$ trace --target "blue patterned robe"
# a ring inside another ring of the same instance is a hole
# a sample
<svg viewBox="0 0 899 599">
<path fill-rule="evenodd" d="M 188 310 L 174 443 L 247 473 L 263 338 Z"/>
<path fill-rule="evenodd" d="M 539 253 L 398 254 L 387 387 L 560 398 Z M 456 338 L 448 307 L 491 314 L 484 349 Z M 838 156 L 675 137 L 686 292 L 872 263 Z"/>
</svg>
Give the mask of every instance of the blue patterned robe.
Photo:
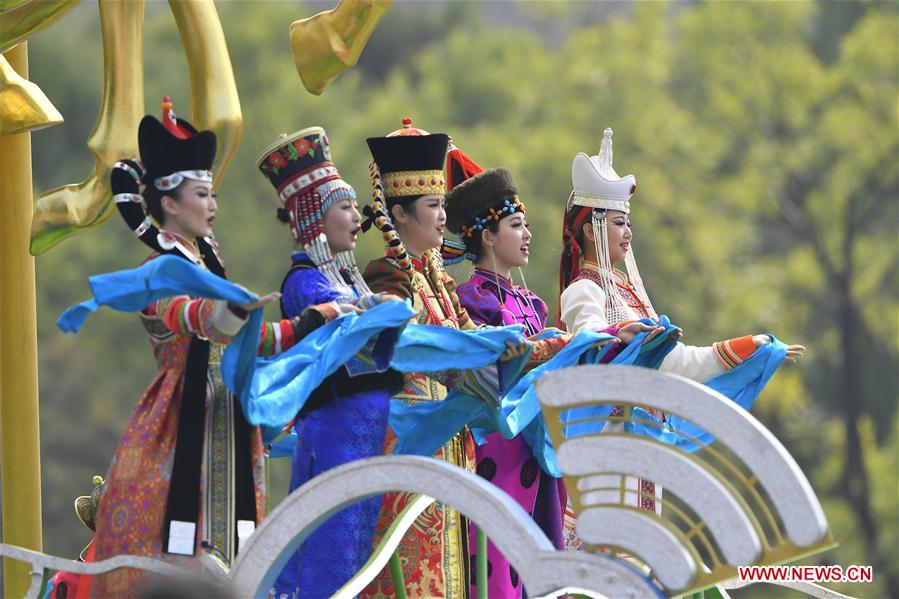
<svg viewBox="0 0 899 599">
<path fill-rule="evenodd" d="M 315 476 L 340 465 L 362 458 L 382 455 L 391 394 L 402 388 L 402 375 L 394 371 L 351 375 L 344 366 L 313 391 L 295 424 L 298 441 L 293 454 L 290 490 L 294 490 Z M 358 503 L 341 511 L 316 530 L 296 552 L 278 578 L 273 589 L 275 599 L 329 597 L 355 575 L 371 554 L 373 536 L 381 502 L 379 496 Z M 304 253 L 297 252 L 292 255 L 293 265 L 282 285 L 281 308 L 286 318 L 299 315 L 309 306 L 334 301 L 353 304 L 359 297 L 342 297 Z"/>
</svg>

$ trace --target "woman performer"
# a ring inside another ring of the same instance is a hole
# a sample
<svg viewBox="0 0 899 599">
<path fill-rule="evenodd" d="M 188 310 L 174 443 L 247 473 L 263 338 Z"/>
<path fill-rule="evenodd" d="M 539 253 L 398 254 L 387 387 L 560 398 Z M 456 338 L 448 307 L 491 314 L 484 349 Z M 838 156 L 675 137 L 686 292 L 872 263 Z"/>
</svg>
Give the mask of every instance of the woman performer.
<svg viewBox="0 0 899 599">
<path fill-rule="evenodd" d="M 183 296 L 161 299 L 146 307 L 140 314 L 160 370 L 138 403 L 126 427 L 107 474 L 96 517 L 95 560 L 100 561 L 120 554 L 193 556 L 205 550 L 228 564 L 235 556 L 240 540 L 246 538 L 265 514 L 266 491 L 263 473 L 263 451 L 259 429 L 248 424 L 238 403 L 222 382 L 221 361 L 224 347 L 243 326 L 250 310 L 278 299 L 279 293 L 270 293 L 254 303 L 237 306 L 224 301 Z M 212 232 L 217 206 L 210 169 L 215 155 L 216 137 L 211 131 L 197 132 L 189 123 L 174 116 L 169 99 L 164 98 L 162 123 L 149 115 L 141 121 L 138 134 L 141 162 L 126 160 L 116 164 L 112 173 L 112 188 L 119 211 L 138 237 L 155 250 L 149 261 L 163 254 L 179 256 L 224 278 L 225 273 Z M 262 325 L 259 353 L 266 356 L 288 348 L 306 333 L 337 316 L 342 309 L 333 303 L 313 307 L 296 318 Z M 95 578 L 95 596 L 130 597 L 145 574 L 133 569 L 120 569 Z"/>
<path fill-rule="evenodd" d="M 560 307 L 561 321 L 571 333 L 611 326 L 642 318 L 658 319 L 639 273 L 631 244 L 633 236 L 629 219 L 630 199 L 636 190 L 635 178 L 631 175 L 620 178 L 612 167 L 612 130 L 606 128 L 598 156 L 576 155 L 572 168 L 573 191 L 569 200 L 564 221 L 563 250 L 560 266 Z M 771 341 L 767 335 L 749 335 L 714 343 L 710 346 L 696 347 L 677 342 L 661 363 L 660 370 L 675 373 L 700 382 L 705 382 L 741 364 L 755 352 L 756 348 Z M 655 485 L 651 482 L 629 478 L 629 483 L 637 484 L 638 507 L 652 511 L 658 510 Z M 786 357 L 795 362 L 806 349 L 800 345 L 789 345 Z M 623 416 L 623 408 L 617 405 L 612 416 Z M 620 427 L 622 423 L 607 423 L 605 430 Z M 626 265 L 626 273 L 615 267 L 622 262 Z"/>
<path fill-rule="evenodd" d="M 278 209 L 278 218 L 287 224 L 299 249 L 291 255 L 292 264 L 282 284 L 281 308 L 283 318 L 294 318 L 311 306 L 335 301 L 365 309 L 395 296 L 371 293 L 356 265 L 354 251 L 361 224 L 354 189 L 342 179 L 332 161 L 329 140 L 322 127 L 309 127 L 278 140 L 263 152 L 256 165 L 278 191 L 284 207 Z M 402 375 L 390 369 L 379 373 L 370 356 L 378 343 L 374 341 L 359 355 L 323 382 L 309 397 L 294 423 L 298 441 L 293 454 L 290 488 L 291 492 L 313 477 L 339 465 L 382 453 L 391 395 L 403 387 Z M 369 498 L 341 511 L 316 530 L 293 556 L 275 583 L 273 598 L 330 597 L 360 569 L 371 554 L 375 524 L 380 507 L 380 498 Z"/>
<path fill-rule="evenodd" d="M 443 171 L 448 139 L 444 133 L 432 134 L 412 127 L 411 119 L 404 118 L 402 128 L 386 136 L 367 139 L 374 161 L 372 168 L 375 196 L 372 206 L 365 209 L 365 213 L 382 232 L 387 243 L 387 255 L 369 263 L 365 270 L 365 280 L 373 291 L 390 293 L 411 301 L 418 314 L 417 322 L 461 329 L 478 328 L 458 301 L 453 279 L 444 271 L 439 251 L 446 226 L 444 206 L 445 181 Z M 454 598 L 467 596 L 469 581 L 468 524 L 460 514 L 448 506 L 435 502 L 424 512 L 403 538 L 398 551 L 409 596 Z M 473 395 L 495 394 L 499 386 L 496 367 L 473 371 L 450 371 L 428 374 L 404 373 L 403 391 L 393 396 L 409 403 L 444 399 L 448 387 L 465 391 Z M 474 472 L 475 459 L 473 438 L 466 428 L 436 453 L 435 457 Z M 407 493 L 392 493 L 384 496 L 376 530 L 376 543 L 412 497 Z M 391 575 L 385 569 L 363 593 L 363 597 L 394 597 Z M 396 444 L 396 436 L 388 429 L 384 453 L 391 453 Z M 528 349 L 524 343 L 507 351 L 503 359 L 519 355 Z"/>
<path fill-rule="evenodd" d="M 460 150 L 452 148 L 448 156 L 447 227 L 464 242 L 464 257 L 474 262 L 475 268 L 471 278 L 457 287 L 461 304 L 476 323 L 496 326 L 519 324 L 524 326 L 526 335 L 532 337 L 545 330 L 547 306 L 535 293 L 512 282 L 512 267 L 522 268 L 528 264 L 531 234 L 528 228 L 525 209 L 509 171 L 503 167 L 484 171 Z M 488 435 L 484 443 L 476 447 L 477 473 L 498 486 L 515 499 L 535 520 L 558 549 L 564 549 L 563 524 L 567 495 L 563 482 L 542 471 L 522 435 L 506 441 L 499 432 Z M 506 558 L 488 541 L 488 580 L 490 596 L 509 598 L 522 597 L 521 580 Z M 535 366 L 554 356 L 572 338 L 568 333 L 555 338 L 536 342 L 527 366 Z M 477 553 L 473 537 L 470 548 L 473 557 Z M 635 322 L 630 327 L 639 331 L 642 326 Z M 615 328 L 601 331 L 616 334 Z"/>
</svg>

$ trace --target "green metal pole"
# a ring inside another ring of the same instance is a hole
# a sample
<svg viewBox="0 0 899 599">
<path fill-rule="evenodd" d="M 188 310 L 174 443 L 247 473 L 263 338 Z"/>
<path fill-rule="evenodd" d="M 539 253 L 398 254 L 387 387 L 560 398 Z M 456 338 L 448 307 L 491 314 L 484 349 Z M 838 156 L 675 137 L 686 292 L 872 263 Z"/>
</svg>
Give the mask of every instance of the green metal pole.
<svg viewBox="0 0 899 599">
<path fill-rule="evenodd" d="M 407 599 L 407 595 L 405 587 L 405 581 L 399 556 L 398 551 L 395 551 L 391 556 L 389 562 L 394 588 L 394 594 L 397 599 Z"/>
<path fill-rule="evenodd" d="M 488 559 L 487 538 L 485 533 L 478 527 L 476 527 L 476 567 L 477 599 L 488 599 Z"/>
</svg>

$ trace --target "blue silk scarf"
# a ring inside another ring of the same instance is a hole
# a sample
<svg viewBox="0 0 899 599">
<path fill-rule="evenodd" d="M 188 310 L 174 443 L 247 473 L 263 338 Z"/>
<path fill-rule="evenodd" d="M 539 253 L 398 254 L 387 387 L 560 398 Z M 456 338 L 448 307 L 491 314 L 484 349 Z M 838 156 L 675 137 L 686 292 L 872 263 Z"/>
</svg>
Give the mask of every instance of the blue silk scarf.
<svg viewBox="0 0 899 599">
<path fill-rule="evenodd" d="M 573 338 L 566 347 L 550 360 L 521 377 L 501 400 L 499 408 L 492 408 L 476 398 L 453 392 L 442 402 L 430 402 L 409 406 L 395 400 L 391 404 L 390 425 L 399 438 L 396 452 L 429 456 L 466 425 L 471 427 L 478 440 L 491 433 L 500 432 L 506 439 L 522 434 L 544 471 L 557 478 L 562 475 L 541 413 L 534 382 L 545 373 L 582 364 L 598 364 L 610 349 L 608 344 L 598 348 L 595 344 L 611 336 L 602 333 L 582 332 Z M 780 365 L 786 354 L 786 346 L 771 335 L 771 342 L 759 348 L 741 365 L 706 382 L 708 386 L 733 400 L 745 409 L 749 409 L 764 386 Z M 715 438 L 695 424 L 670 414 L 666 422 L 639 408 L 634 408 L 624 430 L 632 433 L 648 436 L 691 452 L 700 448 L 688 438 L 707 444 Z M 657 369 L 676 344 L 666 341 L 677 328 L 663 314 L 657 323 L 650 319 L 642 319 L 645 324 L 664 327 L 664 331 L 645 344 L 649 332 L 639 333 L 610 363 L 620 365 L 631 365 Z M 614 407 L 607 405 L 573 408 L 562 413 L 563 421 L 574 423 L 564 428 L 566 437 L 599 433 L 604 421 L 574 422 L 608 417 Z"/>
<path fill-rule="evenodd" d="M 408 302 L 385 302 L 359 315 L 349 314 L 316 330 L 288 351 L 270 358 L 258 360 L 248 403 L 248 420 L 263 427 L 264 439 L 269 442 L 298 413 L 313 390 L 364 346 L 371 337 L 389 329 L 396 329 L 399 337 L 390 354 L 376 357 L 376 366 L 380 371 L 389 367 L 402 372 L 431 372 L 449 370 L 466 370 L 483 368 L 497 361 L 506 348 L 506 344 L 521 339 L 522 329 L 520 325 L 466 331 L 431 325 L 405 324 L 415 313 Z M 526 360 L 526 355 L 499 365 L 499 380 L 514 380 Z M 273 446 L 278 455 L 286 455 L 295 440 L 290 435 Z"/>
<path fill-rule="evenodd" d="M 238 304 L 246 304 L 256 300 L 257 296 L 240 286 L 199 267 L 183 258 L 164 254 L 136 268 L 97 275 L 88 278 L 93 297 L 64 311 L 57 320 L 57 325 L 65 332 L 77 333 L 89 315 L 103 306 L 122 312 L 137 312 L 163 298 L 184 295 L 229 301 Z M 259 308 L 250 313 L 246 323 L 224 351 L 221 368 L 224 383 L 241 401 L 246 413 L 246 403 L 254 371 L 263 315 L 263 310 Z"/>
<path fill-rule="evenodd" d="M 408 302 L 384 302 L 360 314 L 347 314 L 318 328 L 285 352 L 271 357 L 258 359 L 247 402 L 246 412 L 249 423 L 262 426 L 264 441 L 269 442 L 299 413 L 314 390 L 329 376 L 361 350 L 372 338 L 392 329 L 394 333 L 387 343 L 377 343 L 372 354 L 375 370 L 382 371 L 386 369 L 394 352 L 396 336 L 415 313 Z"/>
</svg>

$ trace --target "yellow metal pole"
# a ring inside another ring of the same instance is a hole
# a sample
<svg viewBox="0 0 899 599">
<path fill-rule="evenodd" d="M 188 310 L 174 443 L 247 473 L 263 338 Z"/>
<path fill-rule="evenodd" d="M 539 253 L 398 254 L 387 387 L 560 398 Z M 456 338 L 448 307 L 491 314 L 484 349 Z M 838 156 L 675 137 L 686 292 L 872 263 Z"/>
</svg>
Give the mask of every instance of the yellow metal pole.
<svg viewBox="0 0 899 599">
<path fill-rule="evenodd" d="M 41 505 L 35 284 L 35 262 L 29 251 L 32 211 L 31 133 L 26 132 L 12 135 L 0 136 L 0 451 L 0 473 L 2 477 L 2 542 L 40 551 L 42 547 Z M 23 597 L 30 585 L 29 564 L 4 559 L 4 597 Z M 3 55 L 22 78 L 28 76 L 27 42 L 23 42 Z"/>
</svg>

